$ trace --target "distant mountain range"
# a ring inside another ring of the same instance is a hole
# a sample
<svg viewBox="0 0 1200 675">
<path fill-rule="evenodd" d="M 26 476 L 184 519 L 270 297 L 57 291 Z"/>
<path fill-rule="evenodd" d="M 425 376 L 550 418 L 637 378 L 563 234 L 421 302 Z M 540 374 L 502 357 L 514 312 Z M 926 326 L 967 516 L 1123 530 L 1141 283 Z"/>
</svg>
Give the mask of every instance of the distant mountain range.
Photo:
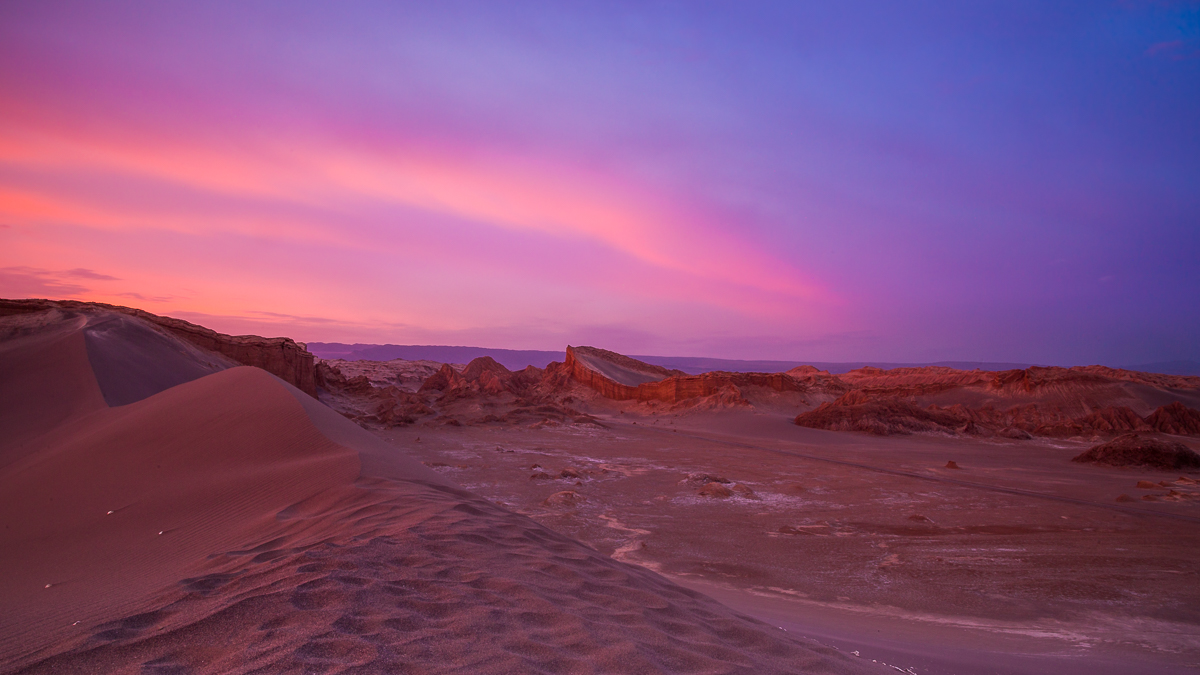
<svg viewBox="0 0 1200 675">
<path fill-rule="evenodd" d="M 444 363 L 464 363 L 481 356 L 489 356 L 512 371 L 531 365 L 542 368 L 552 362 L 565 360 L 565 351 L 516 350 L 461 346 L 415 345 L 383 345 L 310 342 L 307 348 L 317 357 L 328 359 L 387 361 L 392 359 L 427 360 Z M 782 372 L 801 365 L 811 365 L 834 374 L 839 374 L 867 366 L 889 369 L 901 367 L 940 366 L 966 370 L 980 369 L 989 371 L 1019 369 L 1045 364 L 951 361 L 916 363 L 898 363 L 871 361 L 849 362 L 822 362 L 722 359 L 699 357 L 677 357 L 642 355 L 629 355 L 645 362 L 694 374 L 715 371 L 746 372 Z M 1176 375 L 1200 375 L 1200 361 L 1183 360 L 1119 366 L 1130 370 Z"/>
</svg>

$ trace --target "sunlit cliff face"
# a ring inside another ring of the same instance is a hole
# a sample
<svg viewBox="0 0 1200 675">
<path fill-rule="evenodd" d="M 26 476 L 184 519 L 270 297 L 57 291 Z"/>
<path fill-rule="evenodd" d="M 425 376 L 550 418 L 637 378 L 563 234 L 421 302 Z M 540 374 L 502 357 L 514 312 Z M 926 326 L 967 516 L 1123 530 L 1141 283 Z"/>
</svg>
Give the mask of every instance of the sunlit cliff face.
<svg viewBox="0 0 1200 675">
<path fill-rule="evenodd" d="M 444 5 L 429 8 L 206 5 L 202 7 L 6 3 L 0 20 L 0 296 L 96 299 L 191 318 L 224 330 L 293 335 L 298 339 L 559 348 L 566 342 L 603 344 L 619 350 L 762 358 L 1001 359 L 1067 362 L 1188 358 L 1200 332 L 1200 312 L 1185 290 L 1195 287 L 1200 203 L 1188 188 L 1200 184 L 1200 142 L 1188 115 L 1200 98 L 1200 49 L 1195 9 L 1042 5 L 1035 16 L 1012 7 L 899 14 L 853 7 L 816 11 L 762 5 L 725 12 L 679 8 Z"/>
</svg>

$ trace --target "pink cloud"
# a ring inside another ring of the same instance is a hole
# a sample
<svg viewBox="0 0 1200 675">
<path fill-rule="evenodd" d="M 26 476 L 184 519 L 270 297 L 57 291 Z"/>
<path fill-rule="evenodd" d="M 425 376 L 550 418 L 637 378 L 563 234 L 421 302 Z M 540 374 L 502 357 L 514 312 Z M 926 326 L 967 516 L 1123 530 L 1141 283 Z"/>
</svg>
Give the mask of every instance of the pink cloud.
<svg viewBox="0 0 1200 675">
<path fill-rule="evenodd" d="M 70 279 L 77 277 L 69 272 L 59 271 L 23 266 L 0 267 L 0 297 L 15 298 L 37 297 L 42 298 L 70 298 L 87 294 L 91 290 Z"/>
<path fill-rule="evenodd" d="M 329 137 L 279 134 L 268 143 L 246 134 L 225 145 L 118 128 L 99 130 L 19 116 L 22 122 L 0 131 L 0 161 L 31 177 L 0 192 L 0 218 L 45 232 L 55 225 L 87 228 L 126 245 L 120 270 L 138 296 L 191 311 L 239 314 L 281 302 L 280 293 L 298 298 L 289 311 L 309 315 L 297 292 L 315 283 L 300 271 L 314 264 L 337 275 L 384 251 L 423 266 L 431 277 L 448 275 L 458 281 L 511 289 L 507 300 L 474 307 L 465 284 L 452 293 L 423 293 L 442 302 L 442 312 L 513 312 L 526 317 L 561 311 L 535 305 L 554 295 L 526 289 L 551 284 L 601 298 L 607 307 L 651 306 L 714 316 L 822 322 L 834 298 L 797 269 L 735 235 L 738 228 L 711 219 L 690 206 L 551 155 L 528 158 L 423 144 L 410 148 L 386 138 L 371 148 Z M 269 241 L 306 251 L 271 280 L 247 280 L 247 270 L 230 270 L 228 279 L 206 272 L 229 245 L 214 244 L 215 252 L 183 254 L 170 271 L 150 272 L 146 262 L 163 254 L 148 243 L 150 233 L 162 233 L 169 240 Z M 434 222 L 461 221 L 460 235 L 504 234 L 496 240 L 507 253 L 472 251 L 470 243 L 450 241 L 450 231 Z M 455 319 L 428 309 L 399 316 L 433 325 L 452 325 Z M 329 304 L 329 320 L 357 321 L 344 302 Z M 44 246 L 41 261 L 65 260 L 67 246 Z M 158 197 L 165 188 L 186 190 L 187 199 Z M 179 305 L 180 287 L 192 288 L 187 302 Z M 390 273 L 359 270 L 357 274 L 388 277 Z M 271 291 L 290 282 L 296 291 Z M 340 291 L 356 292 L 349 282 Z"/>
</svg>

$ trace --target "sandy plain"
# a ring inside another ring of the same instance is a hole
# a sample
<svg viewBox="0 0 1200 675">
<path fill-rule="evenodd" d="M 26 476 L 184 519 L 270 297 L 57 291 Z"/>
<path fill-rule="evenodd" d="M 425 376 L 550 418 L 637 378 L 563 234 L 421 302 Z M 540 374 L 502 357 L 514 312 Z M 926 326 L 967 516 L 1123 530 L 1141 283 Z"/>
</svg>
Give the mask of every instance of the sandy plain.
<svg viewBox="0 0 1200 675">
<path fill-rule="evenodd" d="M 1091 444 L 1059 439 L 968 439 L 930 434 L 884 437 L 801 428 L 781 414 L 729 411 L 665 414 L 650 406 L 626 403 L 589 410 L 601 423 L 542 428 L 418 426 L 373 432 L 467 489 L 620 560 L 649 568 L 752 616 L 843 650 L 915 673 L 1063 673 L 1197 672 L 1200 661 L 1200 490 L 1177 472 L 1083 466 L 1069 460 Z M 729 495 L 703 496 L 700 485 L 715 477 L 729 481 Z M 1138 489 L 1139 481 L 1170 484 Z"/>
</svg>

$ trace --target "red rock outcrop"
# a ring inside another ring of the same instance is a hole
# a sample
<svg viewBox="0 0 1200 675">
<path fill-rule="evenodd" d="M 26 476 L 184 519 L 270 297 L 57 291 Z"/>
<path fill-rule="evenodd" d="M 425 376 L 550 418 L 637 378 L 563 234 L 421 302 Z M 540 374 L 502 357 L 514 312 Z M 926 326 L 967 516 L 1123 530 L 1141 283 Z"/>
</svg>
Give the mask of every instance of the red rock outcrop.
<svg viewBox="0 0 1200 675">
<path fill-rule="evenodd" d="M 1032 367 L 1022 370 L 1001 371 L 990 373 L 992 381 L 990 387 L 997 390 L 1011 389 L 1026 392 L 1032 392 L 1057 389 L 1069 391 L 1074 387 L 1114 382 L 1127 382 L 1169 389 L 1194 389 L 1200 386 L 1200 377 L 1166 375 L 1117 369 L 1101 366 L 1065 367 Z"/>
<path fill-rule="evenodd" d="M 1159 408 L 1145 419 L 1148 426 L 1159 432 L 1177 435 L 1200 435 L 1200 411 L 1186 407 L 1178 401 Z"/>
<path fill-rule="evenodd" d="M 944 367 L 924 367 L 898 368 L 887 370 L 869 366 L 850 371 L 837 377 L 845 383 L 856 388 L 870 389 L 879 388 L 901 390 L 908 388 L 930 388 L 936 390 L 952 387 L 978 384 L 990 381 L 994 373 L 977 370 L 965 371 Z"/>
<path fill-rule="evenodd" d="M 564 367 L 570 377 L 591 388 L 607 398 L 618 400 L 649 400 L 639 398 L 639 386 L 646 383 L 658 382 L 673 376 L 687 375 L 682 372 L 648 364 L 614 352 L 586 346 L 577 347 L 567 346 Z"/>
<path fill-rule="evenodd" d="M 952 411 L 939 409 L 934 406 L 923 408 L 905 400 L 894 398 L 872 398 L 859 391 L 852 391 L 835 401 L 825 403 L 813 410 L 799 415 L 794 419 L 797 425 L 812 428 L 839 431 L 862 431 L 878 435 L 908 434 L 924 431 L 950 431 L 964 427 L 971 421 L 969 417 Z"/>
<path fill-rule="evenodd" d="M 464 389 L 470 387 L 470 382 L 463 377 L 461 373 L 448 364 L 443 364 L 439 370 L 425 381 L 419 389 L 420 392 L 439 391 L 445 392 L 447 391 Z"/>
<path fill-rule="evenodd" d="M 699 495 L 714 498 L 727 498 L 733 496 L 733 490 L 719 483 L 713 482 L 702 486 L 698 492 Z"/>
<path fill-rule="evenodd" d="M 497 396 L 503 394 L 510 394 L 517 399 L 518 404 L 528 405 L 548 402 L 555 398 L 555 381 L 560 385 L 565 381 L 561 372 L 549 368 L 545 371 L 532 365 L 514 373 L 488 356 L 475 358 L 460 372 L 446 364 L 420 386 L 419 392 L 440 392 L 439 403 L 449 403 L 455 400 L 483 396 Z M 563 364 L 550 364 L 552 368 Z"/>
<path fill-rule="evenodd" d="M 1200 455 L 1182 444 L 1177 442 L 1134 434 L 1126 434 L 1106 443 L 1098 445 L 1075 457 L 1072 462 L 1093 463 L 1106 466 L 1143 466 L 1164 470 L 1193 470 L 1200 469 Z"/>
<path fill-rule="evenodd" d="M 479 380 L 485 373 L 489 373 L 502 379 L 506 379 L 513 374 L 509 369 L 488 356 L 484 356 L 473 359 L 462 372 L 462 376 L 467 380 L 472 381 Z"/>
<path fill-rule="evenodd" d="M 426 360 L 410 361 L 399 359 L 384 361 L 329 359 L 322 359 L 318 357 L 315 362 L 317 373 L 317 387 L 325 387 L 322 383 L 323 373 L 327 373 L 332 369 L 336 369 L 347 378 L 365 375 L 374 386 L 381 387 L 392 385 L 407 391 L 416 391 L 428 378 L 439 370 L 443 364 Z"/>
<path fill-rule="evenodd" d="M 743 388 L 760 387 L 780 392 L 789 391 L 800 392 L 809 390 L 815 382 L 824 382 L 832 378 L 826 372 L 815 369 L 795 369 L 788 373 L 749 373 L 716 371 L 697 375 L 693 375 L 648 364 L 628 357 L 592 347 L 568 347 L 565 368 L 570 377 L 608 398 L 618 400 L 656 401 L 673 404 L 688 400 L 714 397 L 731 405 L 744 405 Z"/>
<path fill-rule="evenodd" d="M 905 434 L 917 431 L 937 431 L 999 436 L 1018 439 L 1033 436 L 1066 437 L 1090 434 L 1118 434 L 1133 431 L 1150 431 L 1154 428 L 1127 406 L 1107 407 L 1077 418 L 1062 407 L 1051 403 L 1017 405 L 1005 410 L 997 410 L 990 406 L 972 408 L 959 404 L 943 408 L 937 405 L 919 406 L 913 399 L 882 396 L 875 390 L 853 390 L 839 399 L 797 416 L 795 422 L 798 426 L 841 431 L 864 431 L 879 435 Z M 1188 428 L 1163 421 L 1168 428 Z M 1163 414 L 1162 419 L 1175 419 Z"/>
<path fill-rule="evenodd" d="M 1142 415 L 1152 410 L 1149 402 L 1171 393 L 1193 399 L 1200 398 L 1200 378 L 1160 375 L 1094 366 L 1075 368 L 1032 368 L 999 372 L 963 371 L 941 367 L 892 369 L 862 368 L 838 377 L 852 390 L 843 397 L 797 417 L 796 424 L 828 429 L 849 429 L 881 433 L 909 433 L 916 430 L 955 432 L 1016 438 L 1027 435 L 1062 437 L 1099 434 L 1107 435 L 1155 429 L 1169 433 L 1200 434 L 1200 412 L 1193 414 L 1182 403 L 1169 406 L 1143 419 Z"/>
<path fill-rule="evenodd" d="M 257 367 L 273 374 L 312 396 L 316 397 L 316 375 L 313 355 L 302 345 L 289 338 L 282 337 L 270 338 L 255 336 L 231 336 L 175 318 L 159 316 L 139 309 L 100 303 L 29 299 L 25 300 L 0 300 L 0 316 L 41 311 L 57 308 L 87 312 L 99 310 L 117 312 L 137 317 L 154 324 L 164 330 L 199 347 L 225 356 L 244 365 Z"/>
<path fill-rule="evenodd" d="M 1081 426 L 1087 431 L 1099 433 L 1120 433 L 1144 430 L 1149 431 L 1152 427 L 1130 408 L 1126 406 L 1104 408 L 1088 415 L 1081 420 Z"/>
<path fill-rule="evenodd" d="M 346 416 L 361 423 L 377 424 L 387 427 L 403 426 L 414 423 L 417 419 L 436 413 L 427 404 L 423 394 L 405 391 L 393 385 L 375 386 L 366 375 L 347 377 L 337 368 L 326 362 L 322 362 L 317 365 L 319 385 L 334 398 L 325 401 Z"/>
<path fill-rule="evenodd" d="M 448 364 L 444 364 L 441 369 L 425 381 L 420 388 L 422 392 L 441 391 L 444 401 L 467 397 L 478 394 L 497 395 L 506 392 L 520 393 L 528 385 L 528 381 L 539 374 L 540 370 L 532 367 L 524 369 L 519 376 L 489 357 L 483 356 L 472 360 L 460 373 Z"/>
<path fill-rule="evenodd" d="M 549 373 L 549 369 L 544 370 L 531 365 L 523 369 L 512 373 L 505 386 L 515 394 L 523 398 L 535 398 L 538 389 L 545 386 Z"/>
<path fill-rule="evenodd" d="M 716 371 L 699 375 L 687 375 L 671 377 L 658 382 L 642 384 L 637 387 L 636 398 L 642 401 L 655 400 L 670 403 L 677 403 L 688 399 L 711 396 L 728 391 L 731 387 L 739 391 L 747 387 L 756 386 L 779 391 L 803 391 L 804 389 L 793 377 L 785 373 L 740 373 Z"/>
</svg>

